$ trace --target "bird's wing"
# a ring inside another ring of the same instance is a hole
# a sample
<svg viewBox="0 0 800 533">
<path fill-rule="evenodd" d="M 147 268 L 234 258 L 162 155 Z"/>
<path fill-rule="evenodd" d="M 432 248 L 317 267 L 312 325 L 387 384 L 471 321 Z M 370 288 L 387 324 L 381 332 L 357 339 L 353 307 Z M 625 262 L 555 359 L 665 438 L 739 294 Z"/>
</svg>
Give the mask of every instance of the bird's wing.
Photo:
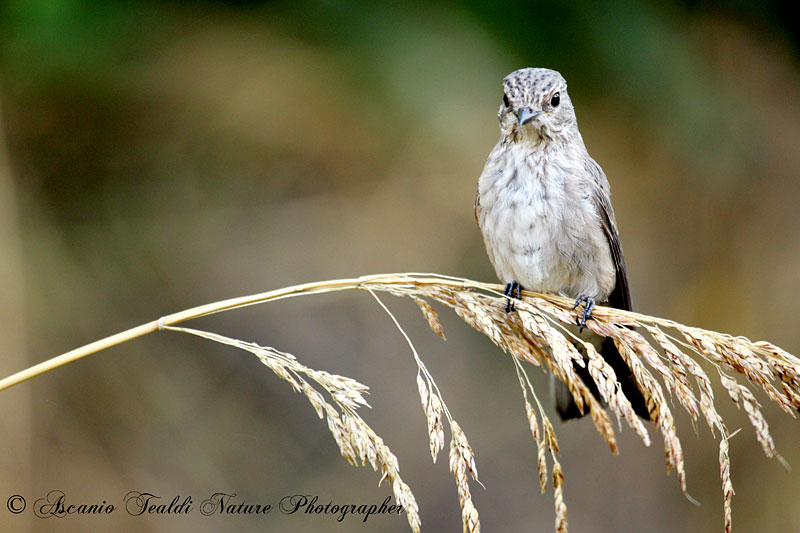
<svg viewBox="0 0 800 533">
<path fill-rule="evenodd" d="M 616 284 L 608 299 L 608 304 L 612 307 L 624 310 L 633 310 L 626 265 L 624 258 L 613 210 L 610 201 L 610 190 L 607 179 L 600 166 L 590 158 L 586 168 L 594 179 L 594 189 L 593 200 L 601 219 L 603 229 L 606 235 L 616 271 Z"/>
</svg>

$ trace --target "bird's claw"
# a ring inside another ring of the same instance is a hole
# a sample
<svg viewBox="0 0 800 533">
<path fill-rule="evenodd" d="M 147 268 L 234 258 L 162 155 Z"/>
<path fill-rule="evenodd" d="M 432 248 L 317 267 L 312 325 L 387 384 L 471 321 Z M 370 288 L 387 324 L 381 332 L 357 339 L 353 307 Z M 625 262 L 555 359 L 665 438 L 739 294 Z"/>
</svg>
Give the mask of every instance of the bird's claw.
<svg viewBox="0 0 800 533">
<path fill-rule="evenodd" d="M 512 303 L 512 298 L 520 300 L 522 299 L 521 294 L 522 286 L 516 281 L 512 281 L 511 283 L 507 283 L 504 290 L 504 294 L 507 298 L 505 310 L 508 313 L 515 311 L 515 306 L 513 302 Z"/>
<path fill-rule="evenodd" d="M 595 306 L 595 301 L 592 297 L 583 296 L 576 299 L 573 310 L 578 308 L 582 303 L 585 304 L 583 312 L 579 312 L 576 318 L 576 325 L 578 326 L 581 333 L 586 326 L 586 321 L 592 317 L 592 312 Z"/>
</svg>

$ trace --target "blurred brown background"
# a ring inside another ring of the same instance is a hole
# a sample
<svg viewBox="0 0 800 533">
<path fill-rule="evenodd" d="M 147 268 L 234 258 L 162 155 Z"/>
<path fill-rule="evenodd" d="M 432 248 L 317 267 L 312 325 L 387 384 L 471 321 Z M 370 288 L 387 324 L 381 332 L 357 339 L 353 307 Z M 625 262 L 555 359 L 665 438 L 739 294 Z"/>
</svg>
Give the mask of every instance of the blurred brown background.
<svg viewBox="0 0 800 533">
<path fill-rule="evenodd" d="M 800 85 L 797 25 L 780 2 L 587 3 L 570 7 L 546 1 L 518 7 L 459 1 L 437 6 L 379 7 L 370 2 L 112 2 L 84 0 L 5 0 L 0 7 L 0 368 L 2 376 L 112 333 L 194 305 L 299 283 L 382 272 L 434 272 L 495 281 L 472 212 L 476 180 L 498 135 L 495 115 L 504 74 L 526 65 L 559 69 L 567 78 L 587 146 L 610 178 L 637 310 L 695 325 L 769 341 L 799 353 Z M 0 393 L 0 530 L 219 531 L 406 531 L 405 518 L 348 518 L 340 524 L 331 516 L 201 517 L 129 517 L 120 508 L 110 517 L 33 518 L 29 506 L 52 489 L 63 490 L 71 503 L 119 503 L 132 490 L 193 497 L 196 504 L 215 491 L 233 492 L 246 501 L 276 504 L 285 495 L 302 493 L 341 503 L 378 503 L 391 493 L 372 470 L 348 466 L 309 404 L 249 354 L 178 334 L 160 333 L 109 350 Z M 402 474 L 417 496 L 425 531 L 458 531 L 461 512 L 445 456 L 432 466 L 415 383 L 415 365 L 401 336 L 367 293 L 312 296 L 218 315 L 192 324 L 291 352 L 310 366 L 353 377 L 371 386 L 370 409 L 362 414 L 398 455 Z M 512 365 L 505 355 L 446 312 L 446 344 L 430 332 L 413 303 L 386 296 L 385 300 L 407 329 L 473 446 L 484 489 L 472 487 L 485 531 L 553 531 L 552 493 L 539 495 L 535 455 Z M 717 531 L 723 526 L 716 441 L 682 414 L 678 416 L 694 507 L 682 497 L 676 477 L 665 474 L 662 447 L 645 448 L 626 426 L 619 435 L 621 455 L 613 458 L 588 420 L 558 426 L 571 531 Z M 719 394 L 719 405 L 731 429 L 744 428 L 732 441 L 735 531 L 800 531 L 800 475 L 764 458 L 744 415 Z M 800 463 L 800 422 L 765 404 L 777 447 L 796 468 Z M 29 508 L 17 516 L 4 507 L 11 494 L 25 495 Z M 532 368 L 541 398 L 548 397 L 548 378 Z"/>
</svg>

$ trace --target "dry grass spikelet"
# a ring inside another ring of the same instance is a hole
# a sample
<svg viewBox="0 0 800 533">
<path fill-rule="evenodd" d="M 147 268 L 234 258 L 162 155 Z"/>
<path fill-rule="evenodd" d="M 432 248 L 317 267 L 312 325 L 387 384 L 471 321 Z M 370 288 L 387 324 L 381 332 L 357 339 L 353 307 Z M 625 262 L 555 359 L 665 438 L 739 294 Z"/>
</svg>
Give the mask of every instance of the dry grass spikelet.
<svg viewBox="0 0 800 533">
<path fill-rule="evenodd" d="M 698 412 L 697 401 L 688 382 L 683 366 L 674 364 L 670 367 L 662 361 L 662 357 L 650 343 L 638 332 L 621 328 L 620 333 L 625 337 L 632 350 L 641 356 L 645 362 L 659 374 L 669 394 L 676 397 L 690 416 L 695 420 Z"/>
<path fill-rule="evenodd" d="M 671 342 L 665 333 L 658 326 L 644 325 L 648 332 L 662 349 L 671 364 L 670 368 L 666 369 L 666 375 L 672 375 L 671 386 L 676 392 L 684 408 L 695 422 L 698 417 L 698 401 L 693 391 L 688 378 L 689 373 L 700 379 L 709 380 L 697 363 L 690 359 Z M 663 369 L 661 375 L 665 375 Z"/>
<path fill-rule="evenodd" d="M 563 484 L 564 478 L 560 463 L 554 459 L 553 474 L 554 496 L 556 511 L 555 531 L 559 533 L 566 533 L 568 529 L 567 510 L 563 495 Z"/>
<path fill-rule="evenodd" d="M 724 525 L 726 533 L 730 533 L 732 526 L 732 499 L 734 492 L 731 480 L 730 473 L 729 446 L 727 437 L 721 437 L 719 445 L 719 453 L 720 475 L 722 481 L 723 497 Z"/>
<path fill-rule="evenodd" d="M 744 409 L 756 433 L 757 440 L 761 445 L 766 456 L 770 458 L 776 457 L 783 463 L 783 459 L 778 453 L 771 435 L 769 431 L 769 426 L 760 410 L 760 405 L 753 395 L 751 391 L 725 375 L 721 374 L 720 378 L 724 388 L 728 391 L 730 397 L 735 402 L 737 406 Z"/>
<path fill-rule="evenodd" d="M 618 418 L 626 420 L 629 425 L 642 439 L 646 446 L 650 446 L 650 438 L 642 419 L 636 415 L 630 402 L 624 394 L 612 368 L 600 355 L 591 343 L 583 343 L 589 360 L 588 365 L 589 372 L 597 385 L 602 398 L 612 409 Z"/>
<path fill-rule="evenodd" d="M 418 389 L 427 421 L 429 437 L 429 445 L 433 461 L 435 464 L 439 451 L 443 450 L 444 442 L 444 434 L 442 422 L 442 403 L 439 397 L 435 392 L 431 393 L 420 372 L 417 376 Z"/>
<path fill-rule="evenodd" d="M 477 471 L 473 452 L 462 430 L 456 422 L 452 421 L 450 425 L 452 435 L 450 449 L 450 469 L 455 477 L 460 504 L 462 511 L 462 527 L 464 533 L 480 532 L 480 525 L 478 512 L 472 501 L 467 473 L 471 475 L 473 479 L 477 479 Z"/>
<path fill-rule="evenodd" d="M 545 455 L 546 451 L 546 444 L 538 423 L 535 411 L 530 403 L 526 399 L 525 404 L 532 436 L 537 444 L 537 468 L 539 476 L 541 493 L 546 493 L 547 483 L 547 474 L 548 472 Z"/>
<path fill-rule="evenodd" d="M 673 372 L 678 376 L 687 377 L 687 372 L 693 376 L 697 383 L 700 398 L 699 403 L 700 409 L 713 435 L 717 428 L 725 435 L 726 431 L 722 418 L 717 412 L 714 406 L 714 394 L 710 379 L 699 364 L 679 349 L 657 325 L 645 325 L 648 331 L 662 348 L 665 354 L 673 364 Z M 688 379 L 678 378 L 681 383 L 679 390 L 684 390 L 683 394 L 695 401 Z M 683 405 L 692 417 L 694 421 L 697 417 L 696 412 L 693 408 L 695 403 L 687 400 Z"/>
<path fill-rule="evenodd" d="M 442 325 L 438 318 L 438 315 L 431 305 L 425 300 L 416 296 L 412 296 L 412 298 L 418 306 L 427 320 L 430 327 L 442 340 L 446 340 Z"/>
<path fill-rule="evenodd" d="M 543 495 L 546 491 L 547 485 L 547 477 L 548 469 L 546 459 L 547 444 L 544 431 L 539 425 L 536 413 L 528 398 L 529 391 L 535 400 L 542 420 L 542 424 L 549 423 L 545 414 L 527 375 L 521 363 L 518 359 L 513 359 L 523 396 L 529 427 L 533 437 L 537 445 L 537 468 L 539 476 L 540 488 Z"/>
<path fill-rule="evenodd" d="M 582 382 L 576 373 L 573 361 L 579 366 L 585 366 L 582 356 L 572 343 L 568 342 L 564 336 L 553 327 L 540 315 L 532 311 L 529 305 L 519 304 L 520 317 L 526 331 L 538 338 L 545 346 L 549 346 L 552 354 L 549 367 L 559 379 L 566 383 L 572 394 L 579 412 L 584 413 L 585 408 L 584 397 L 581 388 Z"/>
<path fill-rule="evenodd" d="M 682 491 L 687 495 L 687 487 L 682 448 L 676 430 L 672 413 L 663 394 L 660 384 L 644 365 L 641 359 L 648 357 L 641 352 L 642 347 L 639 343 L 639 338 L 629 329 L 606 324 L 591 323 L 587 325 L 595 332 L 601 335 L 613 338 L 620 354 L 631 370 L 644 395 L 651 419 L 659 429 L 663 437 L 668 472 L 673 468 L 677 471 Z"/>
<path fill-rule="evenodd" d="M 618 450 L 615 434 L 609 416 L 600 403 L 595 399 L 590 390 L 580 377 L 576 374 L 575 366 L 585 367 L 586 364 L 581 354 L 572 343 L 541 314 L 533 307 L 524 302 L 519 302 L 517 308 L 524 330 L 523 334 L 527 340 L 533 337 L 537 340 L 529 342 L 533 345 L 544 345 L 549 347 L 550 357 L 542 357 L 545 363 L 555 376 L 566 384 L 571 392 L 579 410 L 584 413 L 588 404 L 589 413 L 597 431 L 607 443 L 612 453 L 617 454 Z"/>
<path fill-rule="evenodd" d="M 557 533 L 566 532 L 568 527 L 567 514 L 567 508 L 564 500 L 563 487 L 564 478 L 562 468 L 558 458 L 560 451 L 553 427 L 548 418 L 544 417 L 543 423 L 544 427 L 545 438 L 553 463 L 553 477 L 554 501 L 556 514 L 555 525 L 555 529 Z"/>
<path fill-rule="evenodd" d="M 740 337 L 732 337 L 691 327 L 681 326 L 678 329 L 691 344 L 704 356 L 711 361 L 745 376 L 752 383 L 760 386 L 771 400 L 777 404 L 790 415 L 795 416 L 791 400 L 781 393 L 769 382 L 776 377 L 769 364 L 757 356 L 755 351 L 751 348 L 753 344 L 749 341 Z"/>
</svg>

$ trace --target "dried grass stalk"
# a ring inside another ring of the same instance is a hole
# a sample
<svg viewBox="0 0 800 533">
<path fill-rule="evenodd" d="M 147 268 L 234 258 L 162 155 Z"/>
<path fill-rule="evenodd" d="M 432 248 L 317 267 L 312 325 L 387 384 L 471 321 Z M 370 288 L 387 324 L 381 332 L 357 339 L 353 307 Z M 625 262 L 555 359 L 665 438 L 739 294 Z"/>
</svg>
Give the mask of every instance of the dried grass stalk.
<svg viewBox="0 0 800 533">
<path fill-rule="evenodd" d="M 357 413 L 358 406 L 368 406 L 363 395 L 368 393 L 368 387 L 353 379 L 309 368 L 298 361 L 295 356 L 273 348 L 229 338 L 214 333 L 193 329 L 163 325 L 162 329 L 190 334 L 251 352 L 279 377 L 290 383 L 294 390 L 304 394 L 314 408 L 320 418 L 326 417 L 329 430 L 333 436 L 343 457 L 353 466 L 370 464 L 373 469 L 382 471 L 381 481 L 387 479 L 391 485 L 395 498 L 405 510 L 411 531 L 420 532 L 421 525 L 416 500 L 408 485 L 400 478 L 397 458 L 374 431 Z M 323 395 L 308 382 L 310 378 L 330 396 L 333 403 L 328 402 Z"/>
<path fill-rule="evenodd" d="M 388 313 L 388 309 L 374 294 L 384 292 L 414 299 L 432 330 L 444 340 L 443 327 L 431 302 L 446 306 L 512 357 L 522 387 L 526 418 L 536 445 L 537 468 L 543 493 L 548 485 L 548 454 L 551 462 L 557 532 L 567 530 L 563 472 L 556 434 L 525 372 L 523 361 L 550 371 L 568 387 L 580 409 L 589 412 L 597 430 L 615 454 L 618 448 L 607 409 L 626 423 L 649 445 L 650 439 L 644 422 L 636 417 L 611 368 L 590 344 L 582 343 L 566 327 L 574 322 L 573 300 L 526 292 L 515 313 L 506 313 L 502 286 L 431 274 L 391 274 L 306 284 L 211 304 L 174 314 L 84 346 L 0 380 L 1 390 L 78 359 L 162 328 L 197 335 L 251 352 L 282 379 L 307 398 L 320 418 L 324 418 L 343 456 L 352 464 L 370 464 L 389 481 L 397 501 L 405 508 L 412 531 L 420 531 L 418 508 L 412 492 L 399 476 L 397 458 L 357 413 L 357 408 L 366 404 L 367 387 L 352 379 L 306 367 L 286 352 L 205 332 L 173 327 L 178 323 L 207 314 L 290 297 L 361 288 L 370 292 Z M 719 431 L 719 460 L 725 530 L 730 532 L 733 488 L 731 483 L 728 433 L 725 422 L 714 405 L 715 395 L 706 367 L 715 371 L 726 394 L 745 412 L 767 457 L 780 459 L 753 388 L 760 389 L 767 398 L 793 417 L 800 406 L 800 359 L 765 341 L 755 342 L 636 313 L 597 306 L 587 326 L 595 333 L 612 338 L 641 388 L 654 425 L 663 436 L 667 469 L 676 468 L 682 490 L 687 491 L 683 454 L 667 395 L 684 409 L 694 423 L 701 413 L 715 438 Z M 442 395 L 409 338 L 393 315 L 389 314 L 407 341 L 418 366 L 417 387 L 427 424 L 429 449 L 434 462 L 444 445 L 444 420 L 448 422 L 451 434 L 450 465 L 458 491 L 464 531 L 480 531 L 480 522 L 470 494 L 469 478 L 477 479 L 475 456 L 462 429 L 450 414 Z M 576 372 L 575 367 L 586 367 L 603 400 L 599 402 Z"/>
</svg>

